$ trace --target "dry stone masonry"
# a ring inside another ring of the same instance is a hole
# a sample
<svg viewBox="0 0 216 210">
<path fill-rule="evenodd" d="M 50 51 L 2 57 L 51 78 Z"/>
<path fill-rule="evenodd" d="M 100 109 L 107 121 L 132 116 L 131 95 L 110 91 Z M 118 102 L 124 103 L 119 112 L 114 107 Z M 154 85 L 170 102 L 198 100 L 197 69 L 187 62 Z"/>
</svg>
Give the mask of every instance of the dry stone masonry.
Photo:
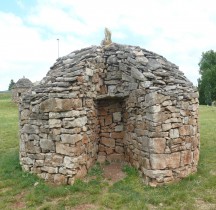
<svg viewBox="0 0 216 210">
<path fill-rule="evenodd" d="M 73 52 L 68 55 L 58 59 L 39 85 L 32 87 L 31 92 L 24 96 L 20 105 L 20 160 L 23 170 L 31 172 L 46 180 L 59 184 L 72 184 L 75 179 L 84 177 L 93 164 L 97 161 L 101 163 L 105 161 L 122 161 L 127 162 L 138 169 L 141 173 L 145 183 L 154 186 L 177 181 L 196 171 L 199 157 L 198 99 L 198 92 L 178 68 L 161 56 L 136 46 L 121 45 L 113 43 L 107 46 L 94 46 Z"/>
<path fill-rule="evenodd" d="M 33 85 L 33 83 L 28 79 L 24 77 L 20 79 L 14 84 L 14 86 L 12 88 L 12 101 L 16 103 L 17 103 L 21 102 L 22 98 L 22 96 L 28 92 Z"/>
</svg>

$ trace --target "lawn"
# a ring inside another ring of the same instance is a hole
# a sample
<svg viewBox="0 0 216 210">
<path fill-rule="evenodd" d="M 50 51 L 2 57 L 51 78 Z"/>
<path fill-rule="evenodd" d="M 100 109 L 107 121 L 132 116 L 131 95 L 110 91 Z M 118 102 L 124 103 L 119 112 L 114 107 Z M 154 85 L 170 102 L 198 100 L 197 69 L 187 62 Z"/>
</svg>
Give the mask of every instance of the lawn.
<svg viewBox="0 0 216 210">
<path fill-rule="evenodd" d="M 18 107 L 11 102 L 10 94 L 5 94 L 1 93 L 0 96 L 0 209 L 67 209 L 65 210 L 73 209 L 82 210 L 99 209 L 103 210 L 114 209 L 129 209 L 127 210 L 155 209 L 186 210 L 201 209 L 205 210 L 212 209 L 216 209 L 216 107 L 200 106 L 201 149 L 201 153 L 198 170 L 196 174 L 190 176 L 178 183 L 155 188 L 143 185 L 136 170 L 125 165 L 124 170 L 127 175 L 124 179 L 113 184 L 103 178 L 103 172 L 100 166 L 96 165 L 89 173 L 87 179 L 83 181 L 79 180 L 72 186 L 55 186 L 48 184 L 31 174 L 22 172 L 19 162 L 19 158 L 18 147 L 19 143 L 18 132 Z"/>
</svg>

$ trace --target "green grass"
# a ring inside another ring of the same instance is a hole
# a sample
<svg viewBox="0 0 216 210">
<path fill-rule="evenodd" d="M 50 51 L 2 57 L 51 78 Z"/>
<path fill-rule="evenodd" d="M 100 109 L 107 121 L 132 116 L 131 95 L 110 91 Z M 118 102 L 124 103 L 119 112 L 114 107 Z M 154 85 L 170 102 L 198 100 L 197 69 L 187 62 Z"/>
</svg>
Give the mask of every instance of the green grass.
<svg viewBox="0 0 216 210">
<path fill-rule="evenodd" d="M 91 204 L 92 209 L 126 209 L 130 210 L 153 209 L 187 210 L 200 209 L 216 209 L 216 108 L 212 107 L 200 106 L 201 149 L 200 159 L 197 173 L 190 176 L 178 183 L 160 187 L 154 188 L 144 185 L 139 177 L 137 170 L 128 166 L 123 169 L 127 175 L 124 179 L 112 185 L 107 181 L 103 179 L 103 172 L 100 165 L 95 165 L 89 173 L 86 181 L 77 180 L 73 186 L 55 186 L 48 184 L 31 174 L 23 172 L 19 164 L 18 143 L 19 145 L 18 130 L 18 107 L 11 102 L 10 94 L 0 94 L 0 209 L 60 209 L 72 209 L 77 206 Z"/>
</svg>

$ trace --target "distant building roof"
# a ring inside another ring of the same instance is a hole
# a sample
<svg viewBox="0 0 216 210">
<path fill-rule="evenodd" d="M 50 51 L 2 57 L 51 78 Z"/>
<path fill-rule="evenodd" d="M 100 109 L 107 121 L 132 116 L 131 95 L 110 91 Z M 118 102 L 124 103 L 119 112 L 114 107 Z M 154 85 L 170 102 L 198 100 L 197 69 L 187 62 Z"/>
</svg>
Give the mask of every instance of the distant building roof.
<svg viewBox="0 0 216 210">
<path fill-rule="evenodd" d="M 29 88 L 33 86 L 33 83 L 28 79 L 24 77 L 20 79 L 15 83 L 16 84 L 12 87 L 15 88 Z"/>
</svg>

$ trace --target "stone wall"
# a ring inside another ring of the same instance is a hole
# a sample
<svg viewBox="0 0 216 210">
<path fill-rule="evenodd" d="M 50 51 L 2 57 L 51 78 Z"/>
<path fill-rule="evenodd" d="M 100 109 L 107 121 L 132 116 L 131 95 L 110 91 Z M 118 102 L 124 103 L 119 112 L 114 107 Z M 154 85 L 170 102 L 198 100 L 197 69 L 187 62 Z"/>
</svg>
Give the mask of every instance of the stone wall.
<svg viewBox="0 0 216 210">
<path fill-rule="evenodd" d="M 12 101 L 16 103 L 19 103 L 21 100 L 22 96 L 26 93 L 27 93 L 30 88 L 13 88 L 12 91 Z"/>
<path fill-rule="evenodd" d="M 141 173 L 146 184 L 154 186 L 178 180 L 196 171 L 199 157 L 198 101 L 198 92 L 178 68 L 161 56 L 139 47 L 115 44 L 107 46 L 94 46 L 73 52 L 66 56 L 58 59 L 38 86 L 34 86 L 29 94 L 24 97 L 20 107 L 20 161 L 24 170 L 32 172 L 45 179 L 58 184 L 63 183 L 72 184 L 76 178 L 82 178 L 96 161 L 125 161 L 136 167 Z"/>
<path fill-rule="evenodd" d="M 30 89 L 33 85 L 33 83 L 28 79 L 24 77 L 20 79 L 13 85 L 12 90 L 12 101 L 16 103 L 17 103 L 21 102 L 23 95 L 25 95 Z"/>
</svg>

